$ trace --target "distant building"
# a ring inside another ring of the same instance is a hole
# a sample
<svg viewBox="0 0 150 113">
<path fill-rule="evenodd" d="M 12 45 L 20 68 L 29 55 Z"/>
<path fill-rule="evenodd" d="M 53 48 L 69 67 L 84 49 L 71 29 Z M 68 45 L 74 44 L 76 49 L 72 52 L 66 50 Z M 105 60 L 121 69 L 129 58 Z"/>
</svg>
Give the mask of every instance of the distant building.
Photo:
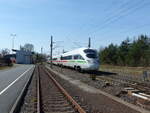
<svg viewBox="0 0 150 113">
<path fill-rule="evenodd" d="M 16 63 L 21 64 L 32 64 L 33 62 L 32 56 L 32 52 L 23 50 L 12 50 L 16 52 Z"/>
</svg>

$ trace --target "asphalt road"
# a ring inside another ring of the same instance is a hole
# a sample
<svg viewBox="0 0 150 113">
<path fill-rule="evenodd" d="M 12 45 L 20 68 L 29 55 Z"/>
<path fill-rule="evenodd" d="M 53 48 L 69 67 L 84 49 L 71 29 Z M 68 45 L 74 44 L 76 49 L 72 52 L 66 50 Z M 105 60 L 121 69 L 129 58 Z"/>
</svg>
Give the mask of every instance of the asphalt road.
<svg viewBox="0 0 150 113">
<path fill-rule="evenodd" d="M 24 65 L 20 66 L 17 67 L 13 68 L 12 68 L 8 70 L 0 71 L 0 113 L 9 113 L 9 112 L 11 109 L 17 98 L 21 92 L 25 84 L 30 76 L 31 76 L 34 69 L 34 66 L 32 65 Z"/>
</svg>

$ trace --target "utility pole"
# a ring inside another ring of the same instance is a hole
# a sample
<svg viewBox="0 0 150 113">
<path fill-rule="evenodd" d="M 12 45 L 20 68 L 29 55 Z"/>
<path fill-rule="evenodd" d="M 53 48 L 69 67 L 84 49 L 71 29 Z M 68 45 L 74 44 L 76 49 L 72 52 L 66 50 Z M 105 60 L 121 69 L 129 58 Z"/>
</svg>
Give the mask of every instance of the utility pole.
<svg viewBox="0 0 150 113">
<path fill-rule="evenodd" d="M 43 62 L 43 47 L 41 47 L 41 65 Z"/>
<path fill-rule="evenodd" d="M 43 53 L 43 47 L 41 47 L 41 56 Z"/>
<path fill-rule="evenodd" d="M 51 39 L 50 50 L 50 66 L 52 69 L 52 57 L 53 45 L 53 37 L 51 35 Z"/>
<path fill-rule="evenodd" d="M 89 36 L 88 48 L 92 47 L 91 46 L 91 38 Z"/>
</svg>

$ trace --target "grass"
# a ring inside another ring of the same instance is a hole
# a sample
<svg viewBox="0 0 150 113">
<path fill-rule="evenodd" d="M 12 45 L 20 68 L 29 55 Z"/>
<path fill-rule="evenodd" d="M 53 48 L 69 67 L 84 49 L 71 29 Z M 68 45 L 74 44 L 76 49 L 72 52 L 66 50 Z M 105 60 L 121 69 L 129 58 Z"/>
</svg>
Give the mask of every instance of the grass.
<svg viewBox="0 0 150 113">
<path fill-rule="evenodd" d="M 121 66 L 107 65 L 101 65 L 100 67 L 100 71 L 117 72 L 115 73 L 124 73 L 134 75 L 139 75 L 143 74 L 143 71 L 150 71 L 150 67 L 131 67 Z"/>
<path fill-rule="evenodd" d="M 12 69 L 10 68 L 15 67 L 17 66 L 13 64 L 14 65 L 6 66 L 8 65 L 4 66 L 0 66 L 0 70 Z"/>
<path fill-rule="evenodd" d="M 0 70 L 3 70 L 11 68 L 13 66 L 3 66 L 1 67 L 0 65 Z"/>
</svg>

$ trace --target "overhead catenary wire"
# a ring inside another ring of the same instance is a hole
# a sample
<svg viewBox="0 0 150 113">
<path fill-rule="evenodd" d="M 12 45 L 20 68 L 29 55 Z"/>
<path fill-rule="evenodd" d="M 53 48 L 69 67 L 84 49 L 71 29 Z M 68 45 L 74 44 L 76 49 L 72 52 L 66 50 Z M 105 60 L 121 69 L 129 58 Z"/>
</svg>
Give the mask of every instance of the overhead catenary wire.
<svg viewBox="0 0 150 113">
<path fill-rule="evenodd" d="M 116 8 L 116 12 L 112 13 L 113 14 L 105 18 L 103 23 L 100 25 L 96 25 L 94 29 L 88 33 L 88 37 L 89 36 L 95 37 L 94 36 L 93 34 L 100 31 L 101 30 L 106 29 L 104 28 L 109 28 L 110 25 L 115 23 L 116 22 L 117 22 L 121 19 L 127 17 L 127 16 L 132 14 L 143 8 L 144 8 L 149 5 L 150 5 L 150 2 L 146 1 L 148 0 L 138 0 L 130 1 L 130 0 L 121 4 L 120 5 L 118 11 Z"/>
<path fill-rule="evenodd" d="M 135 30 L 133 31 L 138 30 L 146 27 L 150 27 L 150 23 L 145 23 L 147 24 L 137 25 L 132 28 L 123 30 L 123 31 L 117 33 L 126 33 L 131 32 L 132 29 L 132 31 Z"/>
<path fill-rule="evenodd" d="M 130 4 L 130 0 L 126 1 L 128 2 L 122 2 L 124 3 L 120 4 L 119 8 L 123 8 L 121 7 L 128 9 L 128 6 L 127 8 L 122 6 L 126 6 Z M 80 47 L 82 46 L 78 43 L 71 40 L 70 38 L 66 37 L 67 41 L 68 40 L 78 47 Z M 108 15 L 109 18 L 105 18 L 107 19 L 105 21 L 110 18 L 112 18 L 110 17 L 115 15 L 110 15 L 112 16 Z M 115 10 L 118 11 L 118 9 Z M 77 47 L 72 47 L 75 48 Z M 142 0 L 140 0 L 140 1 L 141 1 Z M 112 4 L 113 6 L 113 3 Z M 110 7 L 109 8 L 110 10 Z M 80 29 L 81 29 L 81 28 L 80 27 Z"/>
<path fill-rule="evenodd" d="M 117 14 L 111 17 L 107 18 L 103 24 L 99 25 L 96 26 L 97 29 L 92 31 L 92 32 L 88 34 L 91 34 L 101 30 L 102 29 L 106 28 L 111 24 L 116 22 L 120 19 L 129 15 L 130 14 L 135 12 L 143 8 L 144 6 L 149 5 L 150 5 L 150 2 L 143 2 L 143 0 L 142 1 L 140 0 L 140 1 L 135 4 L 134 3 L 135 7 L 132 7 L 125 10 L 125 9 L 120 11 L 120 12 L 117 16 Z M 142 4 L 139 4 L 140 3 Z"/>
<path fill-rule="evenodd" d="M 116 8 L 114 12 L 120 11 L 120 9 L 125 8 L 126 8 L 126 6 L 130 4 L 131 0 L 128 0 L 128 1 L 121 3 L 118 8 Z M 104 9 L 104 13 L 105 12 L 112 10 L 113 7 L 114 9 L 114 1 L 110 4 L 111 5 L 106 8 L 108 9 Z M 115 14 L 110 12 L 108 13 L 110 14 L 106 15 L 106 19 L 114 15 Z M 89 24 L 87 25 L 92 25 L 92 23 L 87 23 Z M 82 26 L 86 26 L 87 24 L 83 24 Z M 93 21 L 93 19 L 90 19 L 90 21 Z M 84 27 L 80 28 L 80 29 L 84 29 L 82 28 Z M 132 0 L 132 1 L 133 1 L 134 0 Z M 105 21 L 105 18 L 104 19 Z M 93 24 L 94 24 L 94 23 L 93 22 Z"/>
<path fill-rule="evenodd" d="M 134 5 L 136 5 L 142 2 L 143 0 L 136 0 L 131 4 L 131 0 L 128 0 L 128 1 L 122 3 L 119 5 L 119 9 L 118 8 L 115 10 L 115 16 L 113 12 L 111 15 L 106 16 L 106 19 L 104 19 L 104 23 L 103 23 L 105 25 L 107 22 L 111 21 L 111 19 L 116 18 L 119 13 L 122 14 L 125 10 L 129 9 L 130 7 L 133 7 Z M 77 45 L 78 47 L 82 47 L 79 44 L 73 42 L 74 44 Z M 135 1 L 138 1 L 138 2 L 136 2 L 136 4 L 134 3 Z M 99 25 L 96 26 L 96 27 L 99 27 Z M 110 7 L 107 10 L 110 9 Z M 88 36 L 91 36 L 90 34 Z M 114 4 L 112 3 L 112 5 Z M 93 35 L 92 37 L 94 37 Z M 131 4 L 131 5 L 130 4 Z M 116 13 L 117 12 L 117 13 Z M 70 39 L 69 39 L 70 40 Z"/>
<path fill-rule="evenodd" d="M 117 31 L 117 34 L 123 34 L 130 33 L 134 31 L 136 31 L 143 28 L 148 27 L 150 27 L 150 23 L 146 24 L 140 25 L 134 27 L 134 28 L 124 30 L 120 32 Z M 102 38 L 100 39 L 104 39 L 106 38 Z M 105 34 L 107 35 L 106 32 Z M 147 35 L 149 36 L 148 33 Z M 143 32 L 143 34 L 144 34 L 144 33 Z"/>
</svg>

